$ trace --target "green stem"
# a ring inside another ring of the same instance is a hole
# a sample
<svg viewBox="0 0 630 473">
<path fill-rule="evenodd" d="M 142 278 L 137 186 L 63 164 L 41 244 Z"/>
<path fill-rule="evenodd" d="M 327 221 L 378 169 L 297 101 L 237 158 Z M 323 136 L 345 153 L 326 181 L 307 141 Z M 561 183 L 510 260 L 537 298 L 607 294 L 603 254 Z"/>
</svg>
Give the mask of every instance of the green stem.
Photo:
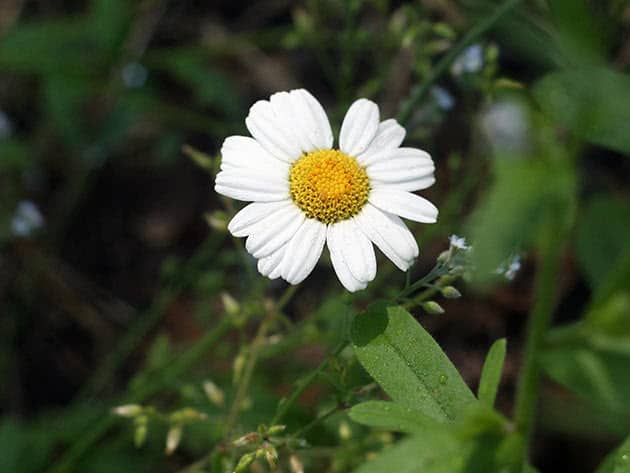
<svg viewBox="0 0 630 473">
<path fill-rule="evenodd" d="M 168 386 L 179 376 L 194 364 L 219 340 L 232 328 L 232 322 L 228 317 L 224 317 L 218 324 L 188 350 L 172 361 L 164 371 L 155 381 L 145 384 L 129 397 L 120 400 L 117 404 L 140 403 L 161 389 Z M 60 459 L 47 470 L 50 473 L 63 473 L 72 471 L 83 455 L 99 441 L 118 420 L 108 410 L 101 419 L 94 424 L 86 433 L 82 434 L 72 446 L 62 455 Z"/>
<path fill-rule="evenodd" d="M 347 340 L 343 340 L 336 348 L 331 355 L 322 361 L 316 368 L 303 378 L 296 383 L 297 387 L 285 401 L 280 403 L 276 414 L 270 424 L 271 425 L 277 425 L 284 417 L 292 405 L 294 404 L 304 391 L 317 377 L 327 366 L 331 358 L 338 356 L 349 343 Z"/>
<path fill-rule="evenodd" d="M 528 447 L 533 428 L 541 377 L 541 368 L 538 362 L 537 357 L 544 341 L 545 335 L 550 324 L 555 302 L 554 296 L 561 255 L 562 232 L 551 221 L 547 226 L 548 233 L 542 234 L 542 240 L 539 246 L 539 266 L 535 277 L 534 298 L 535 302 L 532 308 L 529 318 L 522 364 L 516 395 L 514 418 L 517 430 L 522 434 L 524 441 L 524 456 L 528 457 Z"/>
<path fill-rule="evenodd" d="M 522 0 L 506 0 L 496 9 L 492 15 L 484 18 L 480 21 L 460 40 L 458 44 L 454 47 L 438 62 L 422 85 L 413 91 L 411 96 L 403 105 L 398 117 L 398 121 L 403 125 L 407 123 L 411 116 L 415 107 L 419 104 L 426 94 L 437 80 L 444 74 L 456 59 L 467 47 L 495 25 L 502 17 L 519 4 Z"/>
</svg>

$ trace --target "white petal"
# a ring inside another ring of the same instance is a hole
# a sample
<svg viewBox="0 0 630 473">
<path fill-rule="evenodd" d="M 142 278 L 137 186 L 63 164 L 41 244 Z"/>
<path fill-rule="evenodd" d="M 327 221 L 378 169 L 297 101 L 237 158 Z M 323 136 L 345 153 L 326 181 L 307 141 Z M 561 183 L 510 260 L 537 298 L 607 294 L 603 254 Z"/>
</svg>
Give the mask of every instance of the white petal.
<svg viewBox="0 0 630 473">
<path fill-rule="evenodd" d="M 358 226 L 369 239 L 401 270 L 406 271 L 412 263 L 414 258 L 418 256 L 419 250 L 416 242 L 413 236 L 402 220 L 398 217 L 381 211 L 368 203 L 354 219 Z"/>
<path fill-rule="evenodd" d="M 289 185 L 287 180 L 278 176 L 277 172 L 240 168 L 221 171 L 217 174 L 215 184 L 215 191 L 221 194 L 238 200 L 249 201 L 257 201 L 266 202 L 284 200 L 289 198 Z"/>
<path fill-rule="evenodd" d="M 424 223 L 435 223 L 437 220 L 438 210 L 432 203 L 425 199 L 409 192 L 394 189 L 387 187 L 380 187 L 371 190 L 368 201 L 382 210 L 412 220 Z"/>
<path fill-rule="evenodd" d="M 357 156 L 356 159 L 361 165 L 366 166 L 379 159 L 379 157 L 388 152 L 397 149 L 404 140 L 406 133 L 405 129 L 394 119 L 389 119 L 380 123 L 375 136 L 365 151 Z"/>
<path fill-rule="evenodd" d="M 351 219 L 338 222 L 328 228 L 328 238 L 329 244 L 333 243 L 333 251 L 340 254 L 348 267 L 354 278 L 362 282 L 368 282 L 373 280 L 376 274 L 376 260 L 372 244 L 368 237 L 358 228 L 356 223 Z"/>
<path fill-rule="evenodd" d="M 277 279 L 281 275 L 280 273 L 281 263 L 287 248 L 287 244 L 285 244 L 268 256 L 262 258 L 258 260 L 257 267 L 259 271 L 262 275 L 271 279 Z"/>
<path fill-rule="evenodd" d="M 360 281 L 354 277 L 349 267 L 340 250 L 341 246 L 336 240 L 337 233 L 331 230 L 332 226 L 328 226 L 327 235 L 327 244 L 332 264 L 336 274 L 339 280 L 348 291 L 353 292 L 367 288 L 367 282 Z"/>
<path fill-rule="evenodd" d="M 281 175 L 288 176 L 289 168 L 289 164 L 276 158 L 270 154 L 254 139 L 250 137 L 240 136 L 231 136 L 225 139 L 221 149 L 221 170 L 227 170 L 235 168 L 246 168 L 267 170 L 268 169 L 277 169 Z"/>
<path fill-rule="evenodd" d="M 426 189 L 430 187 L 435 183 L 435 179 L 433 175 L 429 175 L 424 177 L 415 179 L 394 181 L 393 182 L 381 181 L 374 179 L 371 180 L 371 185 L 373 188 L 386 187 L 403 191 L 413 192 Z"/>
<path fill-rule="evenodd" d="M 253 230 L 247 239 L 246 244 L 246 248 L 249 253 L 256 258 L 266 257 L 275 251 L 292 238 L 305 219 L 304 213 L 294 205 L 289 205 L 273 213 L 255 225 Z"/>
<path fill-rule="evenodd" d="M 410 177 L 428 172 L 433 172 L 435 168 L 433 161 L 428 153 L 420 149 L 403 147 L 394 149 L 382 155 L 380 159 L 374 161 L 367 166 L 368 172 L 379 178 L 384 179 L 389 176 L 393 179 L 397 180 L 405 176 Z"/>
<path fill-rule="evenodd" d="M 293 162 L 301 156 L 301 149 L 299 144 L 296 139 L 292 130 L 287 124 L 293 117 L 288 117 L 283 114 L 277 116 L 276 112 L 269 101 L 260 100 L 252 106 L 246 119 L 246 125 L 252 136 L 271 154 L 277 158 L 287 162 Z"/>
<path fill-rule="evenodd" d="M 365 99 L 359 99 L 352 104 L 345 115 L 340 132 L 340 150 L 351 156 L 357 156 L 365 151 L 375 136 L 379 125 L 379 113 L 378 106 L 372 101 Z"/>
<path fill-rule="evenodd" d="M 228 229 L 233 236 L 238 237 L 244 237 L 249 235 L 255 224 L 281 208 L 295 205 L 289 200 L 273 202 L 255 202 L 247 205 L 236 214 L 228 224 Z"/>
<path fill-rule="evenodd" d="M 306 153 L 320 149 L 331 149 L 333 142 L 332 131 L 327 117 L 322 107 L 316 99 L 304 89 L 299 89 L 288 92 L 280 92 L 271 96 L 270 101 L 276 115 L 283 120 L 285 128 L 290 129 L 299 145 L 302 152 Z"/>
<path fill-rule="evenodd" d="M 289 242 L 281 264 L 281 274 L 284 279 L 291 284 L 297 284 L 304 280 L 313 270 L 321 254 L 326 238 L 326 225 L 314 219 L 306 219 L 293 237 Z"/>
</svg>

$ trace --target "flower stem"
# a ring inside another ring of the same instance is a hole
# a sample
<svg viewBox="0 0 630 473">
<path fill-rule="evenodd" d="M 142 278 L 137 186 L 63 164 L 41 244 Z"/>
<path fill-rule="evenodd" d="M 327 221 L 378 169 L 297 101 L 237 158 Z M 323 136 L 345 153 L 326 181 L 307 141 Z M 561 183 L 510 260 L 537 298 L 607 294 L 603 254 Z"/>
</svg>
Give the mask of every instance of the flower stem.
<svg viewBox="0 0 630 473">
<path fill-rule="evenodd" d="M 532 308 L 528 323 L 522 366 L 516 394 L 514 417 L 516 427 L 523 437 L 524 443 L 524 454 L 527 459 L 530 439 L 534 425 L 541 375 L 541 368 L 538 362 L 537 357 L 544 341 L 545 335 L 550 324 L 555 301 L 554 294 L 556 286 L 556 280 L 560 265 L 561 253 L 562 232 L 554 224 L 549 224 L 539 246 L 539 256 L 540 260 L 535 279 L 534 296 L 535 303 Z"/>
<path fill-rule="evenodd" d="M 475 41 L 498 22 L 502 17 L 519 4 L 521 0 L 505 0 L 491 15 L 486 17 L 481 20 L 460 40 L 458 44 L 449 51 L 436 65 L 421 86 L 414 90 L 408 100 L 402 104 L 402 108 L 398 116 L 398 120 L 401 124 L 405 125 L 411 117 L 414 109 L 420 102 L 433 85 L 447 70 L 456 59 L 469 45 Z"/>
</svg>

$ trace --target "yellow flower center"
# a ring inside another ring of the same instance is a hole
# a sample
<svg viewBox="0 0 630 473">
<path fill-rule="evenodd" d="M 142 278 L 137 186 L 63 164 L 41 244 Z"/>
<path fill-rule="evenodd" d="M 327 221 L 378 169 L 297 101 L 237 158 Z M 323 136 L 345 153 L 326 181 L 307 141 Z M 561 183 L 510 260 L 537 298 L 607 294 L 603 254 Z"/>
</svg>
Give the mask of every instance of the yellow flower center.
<svg viewBox="0 0 630 473">
<path fill-rule="evenodd" d="M 352 217 L 360 211 L 367 201 L 370 188 L 369 181 L 366 171 L 359 165 L 355 159 L 338 150 L 331 149 L 314 151 L 304 155 L 291 166 L 289 178 L 291 197 L 298 207 L 305 213 L 308 218 L 314 218 L 324 223 L 329 224 Z"/>
</svg>

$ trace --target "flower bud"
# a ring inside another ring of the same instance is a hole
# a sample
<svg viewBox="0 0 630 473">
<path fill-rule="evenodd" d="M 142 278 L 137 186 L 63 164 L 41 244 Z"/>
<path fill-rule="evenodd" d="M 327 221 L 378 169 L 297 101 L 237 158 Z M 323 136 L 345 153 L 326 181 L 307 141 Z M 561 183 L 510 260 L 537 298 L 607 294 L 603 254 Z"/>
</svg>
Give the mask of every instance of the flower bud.
<svg viewBox="0 0 630 473">
<path fill-rule="evenodd" d="M 139 415 L 134 420 L 135 429 L 134 434 L 134 443 L 137 448 L 141 447 L 144 443 L 146 439 L 148 427 L 148 417 L 145 415 Z"/>
<path fill-rule="evenodd" d="M 277 467 L 278 459 L 278 454 L 276 448 L 271 445 L 267 445 L 264 449 L 264 455 L 267 462 L 269 466 L 272 471 L 276 471 Z"/>
<path fill-rule="evenodd" d="M 203 384 L 203 388 L 206 395 L 210 402 L 214 404 L 219 407 L 223 406 L 225 402 L 225 396 L 223 391 L 215 384 L 211 380 L 206 380 Z"/>
<path fill-rule="evenodd" d="M 167 434 L 165 451 L 166 455 L 171 455 L 176 449 L 180 443 L 183 431 L 183 426 L 180 424 L 176 424 L 170 428 Z"/>
<path fill-rule="evenodd" d="M 261 439 L 261 435 L 257 432 L 250 432 L 237 439 L 233 442 L 233 446 L 240 447 L 252 444 L 257 442 Z"/>
<path fill-rule="evenodd" d="M 352 432 L 347 422 L 341 422 L 339 426 L 339 435 L 341 439 L 346 440 L 350 439 L 352 436 Z"/>
<path fill-rule="evenodd" d="M 135 417 L 143 412 L 142 406 L 135 404 L 126 404 L 128 405 L 123 405 L 112 408 L 112 413 L 119 416 L 124 417 Z"/>
<path fill-rule="evenodd" d="M 447 286 L 442 289 L 441 292 L 444 297 L 448 299 L 456 299 L 462 296 L 459 290 L 452 286 Z"/>
<path fill-rule="evenodd" d="M 286 429 L 286 426 L 284 425 L 273 425 L 267 430 L 267 434 L 270 435 L 276 435 L 282 432 Z"/>
<path fill-rule="evenodd" d="M 422 302 L 421 306 L 425 312 L 429 314 L 436 315 L 442 314 L 445 312 L 444 310 L 437 302 L 433 301 L 428 301 L 423 303 Z"/>
<path fill-rule="evenodd" d="M 234 473 L 245 473 L 250 465 L 254 461 L 256 457 L 256 453 L 247 453 L 241 457 L 234 471 Z"/>
<path fill-rule="evenodd" d="M 170 422 L 177 424 L 191 423 L 193 422 L 207 419 L 207 415 L 192 408 L 187 407 L 174 412 L 170 415 Z"/>
<path fill-rule="evenodd" d="M 247 357 L 245 353 L 241 351 L 235 358 L 233 362 L 233 381 L 235 384 L 239 382 L 245 366 Z"/>
<path fill-rule="evenodd" d="M 214 212 L 205 214 L 204 217 L 209 226 L 214 229 L 223 232 L 227 231 L 227 218 L 224 212 L 220 211 L 216 211 Z"/>
<path fill-rule="evenodd" d="M 228 293 L 224 291 L 221 295 L 222 302 L 226 313 L 232 316 L 240 314 L 240 304 Z"/>
<path fill-rule="evenodd" d="M 182 152 L 192 159 L 192 161 L 201 168 L 207 171 L 213 171 L 213 167 L 212 158 L 208 155 L 193 147 L 189 145 L 184 145 L 182 148 Z"/>
</svg>

